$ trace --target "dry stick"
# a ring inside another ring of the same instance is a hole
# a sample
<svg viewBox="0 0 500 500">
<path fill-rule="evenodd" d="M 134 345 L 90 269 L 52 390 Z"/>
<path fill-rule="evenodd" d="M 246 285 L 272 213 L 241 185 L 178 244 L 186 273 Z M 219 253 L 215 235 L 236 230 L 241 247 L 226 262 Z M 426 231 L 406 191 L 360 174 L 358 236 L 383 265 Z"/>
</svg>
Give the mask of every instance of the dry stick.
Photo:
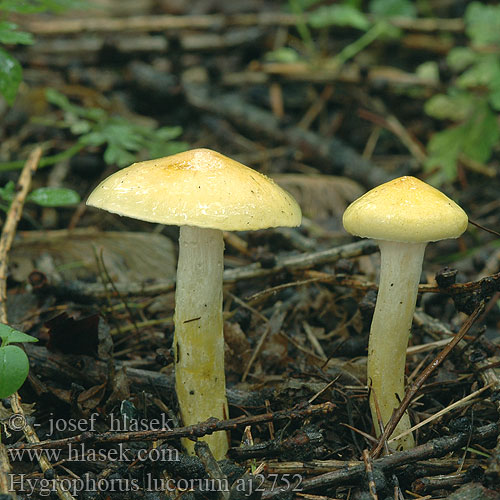
<svg viewBox="0 0 500 500">
<path fill-rule="evenodd" d="M 42 153 L 42 148 L 36 147 L 29 156 L 19 178 L 16 188 L 16 194 L 11 204 L 2 232 L 0 239 L 0 322 L 7 324 L 7 312 L 6 308 L 7 294 L 6 279 L 8 260 L 8 253 L 12 244 L 18 223 L 21 217 L 23 208 L 30 186 L 32 178 L 37 169 Z M 24 416 L 24 411 L 20 402 L 19 396 L 16 391 L 10 398 L 12 410 L 16 413 Z M 37 442 L 39 439 L 31 425 L 25 423 L 23 430 L 27 440 L 31 442 Z M 73 496 L 61 488 L 56 481 L 56 490 L 58 495 L 61 500 L 74 500 Z M 41 470 L 44 472 L 52 467 L 48 459 L 43 455 L 38 459 Z M 5 458 L 2 452 L 0 458 Z M 0 466 L 1 469 L 5 469 L 5 466 Z"/>
<path fill-rule="evenodd" d="M 96 260 L 97 268 L 101 270 L 103 275 L 102 277 L 103 284 L 104 288 L 109 283 L 114 292 L 119 298 L 125 309 L 128 314 L 130 322 L 135 330 L 136 335 L 141 334 L 135 319 L 135 316 L 130 308 L 128 303 L 120 294 L 116 287 L 115 283 L 111 277 L 104 261 L 103 253 L 103 249 L 101 248 L 98 255 L 96 253 Z"/>
<path fill-rule="evenodd" d="M 241 381 L 244 382 L 248 376 L 250 370 L 258 356 L 264 343 L 268 336 L 271 329 L 271 324 L 272 323 L 268 322 L 263 333 L 261 335 L 255 347 L 249 360 L 242 376 Z"/>
<path fill-rule="evenodd" d="M 258 263 L 231 269 L 226 269 L 223 274 L 224 283 L 231 283 L 245 279 L 254 279 L 272 275 L 282 271 L 294 271 L 306 269 L 315 266 L 333 263 L 343 258 L 353 258 L 378 252 L 378 245 L 371 240 L 366 239 L 329 249 L 277 258 L 276 264 L 271 268 L 264 268 Z M 71 298 L 75 300 L 98 299 L 106 296 L 106 288 L 99 284 L 89 284 L 80 282 L 69 285 L 48 285 L 44 291 L 66 299 Z M 136 283 L 126 285 L 116 284 L 116 290 L 124 297 L 137 295 L 142 296 L 153 296 L 173 290 L 175 284 L 174 279 L 151 285 Z M 330 275 L 323 275 L 330 279 Z"/>
<path fill-rule="evenodd" d="M 375 481 L 374 479 L 372 463 L 369 452 L 366 448 L 362 454 L 363 461 L 365 466 L 368 482 L 369 492 L 373 500 L 378 500 L 378 496 L 377 494 Z"/>
<path fill-rule="evenodd" d="M 473 369 L 480 377 L 486 387 L 491 386 L 493 392 L 500 390 L 500 373 L 495 369 L 498 365 L 498 356 L 494 356 L 485 359 L 481 359 L 477 361 L 471 362 Z M 417 324 L 426 331 L 432 334 L 446 335 L 450 335 L 451 333 L 447 326 L 442 323 L 438 320 L 429 316 L 422 312 L 418 312 L 415 317 Z M 487 470 L 495 474 L 498 469 L 498 458 L 500 455 L 500 438 L 497 436 L 497 445 L 491 456 L 490 463 Z M 474 345 L 470 345 L 467 350 L 467 345 L 464 340 L 458 345 L 462 350 L 462 357 L 466 357 L 474 350 Z M 500 401 L 495 401 L 495 406 L 500 416 Z M 491 299 L 490 304 L 498 302 L 495 296 Z"/>
<path fill-rule="evenodd" d="M 26 419 L 24 419 L 24 424 L 23 431 L 26 438 L 29 443 L 41 443 L 33 427 L 27 423 Z M 58 497 L 62 500 L 76 500 L 69 491 L 63 489 L 58 480 L 57 473 L 55 476 L 55 487 Z M 25 416 L 20 400 L 19 396 L 16 392 L 10 399 L 12 410 L 17 414 Z M 41 455 L 37 458 L 41 469 L 44 473 L 49 470 L 53 470 L 51 463 L 45 455 Z"/>
<path fill-rule="evenodd" d="M 210 478 L 217 481 L 227 481 L 227 477 L 222 471 L 218 463 L 211 452 L 208 444 L 202 441 L 198 441 L 195 446 L 195 450 L 196 454 L 201 461 L 205 468 Z M 229 491 L 221 489 L 217 498 L 221 500 L 229 500 L 230 495 Z"/>
<path fill-rule="evenodd" d="M 220 431 L 233 430 L 243 426 L 293 419 L 300 420 L 307 418 L 313 415 L 331 413 L 335 407 L 334 403 L 327 402 L 322 404 L 312 405 L 251 416 L 242 416 L 231 419 L 219 420 L 212 418 L 194 425 L 170 429 L 124 432 L 115 432 L 111 431 L 100 433 L 85 432 L 72 437 L 31 443 L 22 443 L 17 446 L 9 446 L 9 448 L 20 449 L 47 449 L 64 448 L 70 444 L 81 443 L 117 443 L 139 441 L 151 441 L 162 440 L 169 441 L 181 438 L 189 438 L 194 439 Z"/>
<path fill-rule="evenodd" d="M 136 16 L 121 18 L 95 18 L 44 20 L 38 20 L 24 23 L 23 27 L 37 35 L 51 35 L 79 33 L 83 31 L 98 32 L 147 31 L 154 31 L 188 29 L 217 29 L 222 30 L 228 27 L 243 26 L 297 26 L 298 16 L 281 12 L 263 12 L 257 14 L 251 13 L 226 16 L 221 14 L 173 16 L 174 15 Z M 419 19 L 399 17 L 388 19 L 391 24 L 397 27 L 414 31 L 432 32 L 437 31 L 464 32 L 464 23 L 462 19 Z"/>
<path fill-rule="evenodd" d="M 418 293 L 443 293 L 451 296 L 479 291 L 484 292 L 485 295 L 492 294 L 496 289 L 500 289 L 500 272 L 489 276 L 484 277 L 478 280 L 462 283 L 456 283 L 446 287 L 441 287 L 436 284 L 420 284 L 418 287 Z M 368 281 L 361 281 L 352 277 L 347 278 L 343 275 L 336 275 L 314 270 L 305 271 L 305 276 L 311 280 L 326 282 L 341 286 L 363 290 L 378 290 L 378 284 Z M 245 299 L 250 301 L 254 300 L 254 295 Z M 265 289 L 261 294 L 268 293 Z M 273 288 L 269 290 L 273 293 Z M 256 299 L 258 294 L 255 294 Z"/>
<path fill-rule="evenodd" d="M 423 460 L 442 457 L 467 445 L 482 442 L 486 442 L 498 436 L 499 426 L 496 422 L 476 429 L 471 436 L 469 432 L 433 439 L 424 444 L 411 449 L 398 452 L 373 460 L 373 468 L 387 474 L 399 467 Z M 303 480 L 300 486 L 304 492 L 319 491 L 324 492 L 341 485 L 359 485 L 363 479 L 366 471 L 364 464 L 350 466 L 348 461 L 345 467 Z M 262 492 L 262 500 L 267 500 L 280 498 L 282 494 L 281 488 Z"/>
<path fill-rule="evenodd" d="M 8 495 L 13 494 L 15 499 L 15 493 L 10 493 L 9 477 L 11 477 L 11 468 L 7 451 L 6 447 L 0 443 L 0 494 Z"/>
<path fill-rule="evenodd" d="M 483 226 L 477 222 L 473 221 L 469 219 L 469 223 L 478 228 L 485 231 L 498 237 L 500 237 L 500 233 L 497 232 L 484 226 Z"/>
<path fill-rule="evenodd" d="M 427 156 L 423 147 L 404 127 L 394 114 L 386 114 L 385 117 L 364 109 L 362 109 L 357 112 L 360 117 L 372 122 L 388 130 L 398 137 L 401 142 L 415 159 L 422 165 L 427 160 Z"/>
<path fill-rule="evenodd" d="M 6 307 L 7 295 L 7 282 L 8 254 L 10 250 L 15 234 L 18 223 L 21 217 L 24 204 L 31 183 L 31 179 L 37 168 L 43 150 L 37 146 L 30 155 L 20 175 L 16 188 L 16 193 L 12 202 L 3 227 L 0 239 L 0 322 L 7 324 L 7 311 Z"/>
<path fill-rule="evenodd" d="M 304 83 L 327 84 L 338 82 L 349 84 L 360 84 L 375 87 L 379 85 L 381 81 L 389 85 L 400 87 L 412 87 L 417 86 L 427 88 L 436 89 L 437 85 L 434 81 L 397 68 L 388 66 L 376 67 L 371 67 L 367 75 L 363 74 L 358 67 L 354 65 L 341 67 L 333 64 L 334 60 L 330 58 L 330 65 L 328 61 L 319 69 L 315 67 L 313 72 L 311 63 L 305 62 L 291 62 L 287 63 L 279 62 L 268 62 L 257 64 L 250 69 L 223 74 L 222 79 L 222 86 L 240 87 L 251 82 L 262 84 L 279 79 Z"/>
<path fill-rule="evenodd" d="M 480 303 L 474 311 L 465 322 L 462 326 L 460 330 L 456 335 L 449 343 L 421 373 L 405 392 L 405 395 L 400 405 L 393 413 L 382 434 L 379 439 L 378 443 L 372 451 L 372 456 L 377 457 L 381 452 L 384 445 L 395 429 L 397 424 L 407 409 L 411 401 L 417 392 L 422 386 L 434 370 L 441 364 L 451 351 L 460 341 L 465 336 L 484 309 L 484 303 Z"/>
<path fill-rule="evenodd" d="M 7 278 L 8 256 L 14 237 L 18 223 L 21 217 L 25 199 L 28 193 L 31 179 L 37 168 L 42 152 L 41 148 L 35 148 L 29 157 L 20 175 L 16 188 L 16 194 L 8 212 L 2 231 L 0 239 L 0 322 L 6 324 L 8 322 L 6 305 L 7 301 Z M 9 477 L 8 473 L 10 470 L 9 458 L 4 446 L 0 442 L 0 493 L 9 494 Z"/>
<path fill-rule="evenodd" d="M 278 333 L 281 328 L 285 318 L 287 311 L 280 311 L 279 307 L 277 307 L 274 312 L 271 318 L 267 323 L 264 331 L 258 341 L 248 362 L 244 372 L 242 376 L 242 382 L 244 382 L 248 376 L 251 368 L 260 353 L 265 341 L 270 334 L 272 335 Z"/>
<path fill-rule="evenodd" d="M 409 429 L 394 437 L 389 440 L 389 443 L 397 440 L 415 431 L 433 421 L 439 418 L 443 415 L 458 407 L 462 406 L 467 402 L 494 386 L 495 384 L 492 382 L 487 385 L 476 391 L 453 403 L 415 425 Z"/>
</svg>

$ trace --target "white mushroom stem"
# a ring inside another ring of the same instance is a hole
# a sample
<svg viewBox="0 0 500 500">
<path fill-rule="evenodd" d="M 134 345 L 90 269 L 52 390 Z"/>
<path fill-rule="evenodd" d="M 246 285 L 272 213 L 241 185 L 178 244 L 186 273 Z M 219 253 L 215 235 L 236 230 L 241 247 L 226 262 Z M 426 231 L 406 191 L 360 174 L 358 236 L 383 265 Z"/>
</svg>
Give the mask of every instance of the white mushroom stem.
<svg viewBox="0 0 500 500">
<path fill-rule="evenodd" d="M 183 425 L 192 425 L 210 418 L 225 419 L 228 414 L 225 386 L 223 321 L 222 313 L 223 253 L 224 247 L 222 231 L 181 225 L 180 231 L 176 294 L 174 348 L 176 389 Z M 208 444 L 216 460 L 224 458 L 228 448 L 228 440 L 225 432 L 217 432 L 203 438 Z M 187 439 L 183 442 L 189 452 L 194 453 L 194 442 Z"/>
<path fill-rule="evenodd" d="M 367 367 L 368 382 L 371 386 L 370 408 L 377 435 L 380 433 L 374 399 L 376 397 L 382 420 L 384 425 L 389 421 L 394 409 L 398 407 L 404 395 L 404 386 L 406 353 L 416 301 L 426 243 L 407 243 L 387 241 L 379 241 L 381 256 L 381 269 L 378 295 L 370 332 Z M 409 429 L 411 425 L 408 414 L 404 414 L 393 434 L 395 436 Z M 414 446 L 414 437 L 410 434 L 396 442 L 397 449 L 408 449 Z"/>
</svg>

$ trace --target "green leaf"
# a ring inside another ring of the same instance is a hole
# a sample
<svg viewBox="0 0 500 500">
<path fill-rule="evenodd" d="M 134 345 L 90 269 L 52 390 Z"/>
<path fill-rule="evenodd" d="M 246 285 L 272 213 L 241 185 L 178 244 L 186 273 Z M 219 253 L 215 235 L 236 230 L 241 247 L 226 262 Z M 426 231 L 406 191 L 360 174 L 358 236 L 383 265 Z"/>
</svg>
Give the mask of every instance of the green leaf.
<svg viewBox="0 0 500 500">
<path fill-rule="evenodd" d="M 64 110 L 68 110 L 70 106 L 70 103 L 67 97 L 53 88 L 48 88 L 45 93 L 46 98 L 48 102 Z"/>
<path fill-rule="evenodd" d="M 363 0 L 343 0 L 343 5 L 347 5 L 357 9 L 360 10 L 362 9 Z"/>
<path fill-rule="evenodd" d="M 467 137 L 463 144 L 463 153 L 474 160 L 482 163 L 488 161 L 491 156 L 493 148 L 500 137 L 500 131 L 496 114 L 492 112 L 485 101 L 482 106 L 479 106 L 473 118 L 469 123 Z"/>
<path fill-rule="evenodd" d="M 466 33 L 476 45 L 500 44 L 500 5 L 484 5 L 480 2 L 473 2 L 468 5 L 465 14 Z"/>
<path fill-rule="evenodd" d="M 321 2 L 323 0 L 297 0 L 297 4 L 303 11 Z"/>
<path fill-rule="evenodd" d="M 102 129 L 106 136 L 109 143 L 113 143 L 127 150 L 138 151 L 144 144 L 144 136 L 142 127 L 138 127 L 123 120 L 114 118 L 109 120 Z"/>
<path fill-rule="evenodd" d="M 475 104 L 473 95 L 466 92 L 462 92 L 449 95 L 439 94 L 432 97 L 425 103 L 424 108 L 425 111 L 428 115 L 438 119 L 449 119 L 453 121 L 464 121 L 468 115 L 469 116 L 474 109 Z"/>
<path fill-rule="evenodd" d="M 0 348 L 0 398 L 5 398 L 16 392 L 23 384 L 29 372 L 29 362 L 27 356 L 23 350 L 17 346 L 8 346 Z"/>
<path fill-rule="evenodd" d="M 13 200 L 15 188 L 15 183 L 12 181 L 8 181 L 8 183 L 2 188 L 0 188 L 0 197 L 5 201 L 9 202 L 9 203 Z"/>
<path fill-rule="evenodd" d="M 433 61 L 426 61 L 418 66 L 415 72 L 417 76 L 430 82 L 439 83 L 440 80 L 439 75 L 439 67 L 437 62 Z"/>
<path fill-rule="evenodd" d="M 22 69 L 18 61 L 7 52 L 0 47 L 0 92 L 4 97 L 9 105 L 12 105 L 15 99 L 20 84 L 22 79 Z"/>
<path fill-rule="evenodd" d="M 68 9 L 84 9 L 88 8 L 90 2 L 82 0 L 41 0 L 40 4 L 43 4 L 45 10 L 47 10 L 58 13 Z"/>
<path fill-rule="evenodd" d="M 178 138 L 182 133 L 182 127 L 178 126 L 173 126 L 171 127 L 162 127 L 156 130 L 154 136 L 159 140 L 165 141 L 169 141 Z"/>
<path fill-rule="evenodd" d="M 428 144 L 428 148 L 429 157 L 425 165 L 427 171 L 435 167 L 439 168 L 443 180 L 453 180 L 456 178 L 458 157 L 461 151 L 461 144 L 466 139 L 467 129 L 463 124 L 434 134 L 431 138 Z"/>
<path fill-rule="evenodd" d="M 80 197 L 77 192 L 71 189 L 51 187 L 42 187 L 44 188 L 39 188 L 31 192 L 27 197 L 27 201 L 32 202 L 44 207 L 57 207 L 78 204 L 80 201 Z"/>
<path fill-rule="evenodd" d="M 281 48 L 274 50 L 270 52 L 266 53 L 264 59 L 269 62 L 291 63 L 296 62 L 300 60 L 300 56 L 297 51 L 292 48 L 286 47 L 281 47 Z"/>
<path fill-rule="evenodd" d="M 48 102 L 60 108 L 67 113 L 67 117 L 68 122 L 72 123 L 76 121 L 80 118 L 82 118 L 94 121 L 99 121 L 106 118 L 106 112 L 99 108 L 85 108 L 71 103 L 67 97 L 54 89 L 50 88 L 46 90 L 46 98 Z"/>
<path fill-rule="evenodd" d="M 478 55 L 475 51 L 468 47 L 456 47 L 451 49 L 447 56 L 447 62 L 451 69 L 457 71 L 462 71 L 466 68 L 474 63 L 477 59 Z"/>
<path fill-rule="evenodd" d="M 40 12 L 44 9 L 41 1 L 17 0 L 2 0 L 0 3 L 0 10 L 6 12 L 13 12 L 22 14 L 26 14 Z"/>
<path fill-rule="evenodd" d="M 495 111 L 500 111 L 500 88 L 496 88 L 490 93 L 489 98 L 489 102 L 493 109 L 497 110 Z"/>
<path fill-rule="evenodd" d="M 185 142 L 181 141 L 171 141 L 167 142 L 159 141 L 154 143 L 150 143 L 148 146 L 149 154 L 152 159 L 159 158 L 179 153 L 185 151 L 189 148 L 189 144 Z"/>
<path fill-rule="evenodd" d="M 456 81 L 456 85 L 461 88 L 466 88 L 482 86 L 490 87 L 500 81 L 500 61 L 496 55 L 489 55 L 480 59 L 469 69 L 464 72 Z"/>
<path fill-rule="evenodd" d="M 392 40 L 400 38 L 402 36 L 403 32 L 401 29 L 395 26 L 384 20 L 376 21 L 374 28 L 376 28 L 378 32 L 377 38 L 388 40 Z"/>
<path fill-rule="evenodd" d="M 357 9 L 348 5 L 331 5 L 329 6 L 322 6 L 315 10 L 309 15 L 308 20 L 309 24 L 315 28 L 319 28 L 331 26 L 344 26 L 356 28 L 365 31 L 372 25 L 365 15 Z"/>
<path fill-rule="evenodd" d="M 16 31 L 18 26 L 13 23 L 5 21 L 0 21 L 0 43 L 9 44 L 32 44 L 34 41 L 32 35 L 29 33 L 20 31 Z"/>
<path fill-rule="evenodd" d="M 81 137 L 81 140 L 85 145 L 92 146 L 96 147 L 106 143 L 107 141 L 106 135 L 99 131 L 93 131 Z"/>
<path fill-rule="evenodd" d="M 121 167 L 127 166 L 135 161 L 135 156 L 130 153 L 126 150 L 122 148 L 117 146 L 116 144 L 110 143 L 106 149 L 104 155 L 104 159 L 107 164 L 115 164 Z"/>
<path fill-rule="evenodd" d="M 105 110 L 98 108 L 84 108 L 70 102 L 67 97 L 53 89 L 48 89 L 45 96 L 49 102 L 62 109 L 65 113 L 64 125 L 68 127 L 75 135 L 80 135 L 79 143 L 95 147 L 106 145 L 104 156 L 105 163 L 114 164 L 122 167 L 134 162 L 138 153 L 149 151 L 149 155 L 154 158 L 182 151 L 188 148 L 185 143 L 172 141 L 182 133 L 181 127 L 162 127 L 156 130 L 153 127 L 135 123 L 120 116 L 108 116 Z"/>
<path fill-rule="evenodd" d="M 57 12 L 70 8 L 85 8 L 89 5 L 82 0 L 0 0 L 0 10 L 7 12 L 14 12 L 22 14 L 29 14 L 43 12 L 49 10 Z"/>
<path fill-rule="evenodd" d="M 371 13 L 384 17 L 392 17 L 397 16 L 414 18 L 417 14 L 416 8 L 413 1 L 408 0 L 371 0 L 369 7 Z"/>
<path fill-rule="evenodd" d="M 84 120 L 78 119 L 76 121 L 71 124 L 70 128 L 71 132 L 75 135 L 82 135 L 90 132 L 92 125 L 88 120 Z"/>
<path fill-rule="evenodd" d="M 500 130 L 495 113 L 489 108 L 487 100 L 483 99 L 480 103 L 476 101 L 473 114 L 466 121 L 459 125 L 434 134 L 428 144 L 429 159 L 426 163 L 426 168 L 431 169 L 439 166 L 442 180 L 454 180 L 456 176 L 457 161 L 461 153 L 476 161 L 482 163 L 486 162 L 491 156 L 493 148 L 500 138 Z"/>
<path fill-rule="evenodd" d="M 37 342 L 38 339 L 22 332 L 14 329 L 8 325 L 4 324 L 0 324 L 0 339 L 2 339 L 4 345 L 11 343 Z"/>
</svg>

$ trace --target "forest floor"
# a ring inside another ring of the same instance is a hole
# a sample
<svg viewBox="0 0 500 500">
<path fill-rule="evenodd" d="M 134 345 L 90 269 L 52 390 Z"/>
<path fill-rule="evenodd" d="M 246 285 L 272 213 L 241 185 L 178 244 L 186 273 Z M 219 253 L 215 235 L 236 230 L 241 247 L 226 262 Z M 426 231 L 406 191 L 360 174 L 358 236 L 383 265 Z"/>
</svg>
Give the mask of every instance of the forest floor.
<svg viewBox="0 0 500 500">
<path fill-rule="evenodd" d="M 70 8 L 58 14 L 13 12 L 9 20 L 34 36 L 34 44 L 7 46 L 24 70 L 14 104 L 1 103 L 0 150 L 1 203 L 5 213 L 1 247 L 0 321 L 39 339 L 23 345 L 31 364 L 28 379 L 15 395 L 0 401 L 0 500 L 37 498 L 84 499 L 372 499 L 500 499 L 500 297 L 499 202 L 500 9 L 492 3 L 433 0 L 422 2 L 395 1 L 349 2 L 313 2 L 260 0 L 183 2 L 176 0 L 98 0 L 85 9 Z M 230 419 L 183 428 L 174 389 L 173 320 L 178 228 L 121 217 L 85 206 L 85 199 L 101 180 L 130 163 L 201 147 L 216 150 L 269 176 L 296 198 L 305 216 L 301 227 L 225 233 L 224 310 L 225 362 Z M 413 175 L 438 187 L 465 209 L 471 223 L 462 237 L 428 245 L 406 361 L 407 397 L 402 402 L 415 426 L 415 449 L 395 452 L 387 440 L 377 438 L 369 411 L 366 366 L 368 336 L 376 299 L 379 253 L 373 241 L 355 239 L 342 229 L 344 208 L 367 190 L 402 175 Z M 204 447 L 193 457 L 185 453 L 180 439 L 213 433 L 227 431 L 231 445 L 226 459 L 217 463 Z M 27 193 L 50 187 L 57 200 L 51 204 Z M 17 224 L 14 211 L 23 212 Z"/>
</svg>

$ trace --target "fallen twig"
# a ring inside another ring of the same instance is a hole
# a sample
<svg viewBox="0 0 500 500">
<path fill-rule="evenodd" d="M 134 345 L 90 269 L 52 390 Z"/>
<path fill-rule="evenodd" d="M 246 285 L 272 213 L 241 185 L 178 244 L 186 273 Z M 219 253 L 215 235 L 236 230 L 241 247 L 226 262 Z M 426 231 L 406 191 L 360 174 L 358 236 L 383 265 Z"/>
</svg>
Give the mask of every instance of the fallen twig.
<svg viewBox="0 0 500 500">
<path fill-rule="evenodd" d="M 81 443 L 117 443 L 137 441 L 151 441 L 162 440 L 169 441 L 181 438 L 197 438 L 212 434 L 213 432 L 234 430 L 239 427 L 262 423 L 293 419 L 301 420 L 312 415 L 331 413 L 335 407 L 334 403 L 326 402 L 326 403 L 291 409 L 251 416 L 241 416 L 233 419 L 219 420 L 212 418 L 194 425 L 172 429 L 139 431 L 131 432 L 114 432 L 110 431 L 102 433 L 85 432 L 71 437 L 54 440 L 48 440 L 35 443 L 22 443 L 8 447 L 18 449 L 45 449 L 64 448 L 70 444 Z"/>
<path fill-rule="evenodd" d="M 369 454 L 369 452 L 366 448 L 363 452 L 362 456 L 365 467 L 367 478 L 368 480 L 369 492 L 373 500 L 378 500 L 378 494 L 377 496 L 376 486 L 373 473 L 372 461 Z"/>
<path fill-rule="evenodd" d="M 6 278 L 8 261 L 8 254 L 12 244 L 17 227 L 31 183 L 32 178 L 37 169 L 42 153 L 42 148 L 36 147 L 29 156 L 19 178 L 15 196 L 11 204 L 2 232 L 0 240 L 0 322 L 7 324 L 7 312 L 6 308 L 7 294 Z M 19 396 L 16 391 L 10 398 L 12 408 L 14 412 L 24 415 L 24 413 Z M 26 438 L 31 442 L 35 442 L 39 441 L 38 436 L 31 425 L 26 424 L 23 429 Z M 61 500 L 74 500 L 74 497 L 68 492 L 62 489 L 56 480 L 56 488 L 57 494 Z M 40 467 L 43 472 L 52 468 L 48 459 L 43 455 L 38 459 Z M 0 471 L 4 476 L 9 469 L 9 463 L 0 465 Z M 8 460 L 8 455 L 2 451 L 0 454 L 0 460 Z M 3 488 L 6 477 L 0 478 L 0 484 Z M 0 491 L 7 494 L 10 491 Z"/>
<path fill-rule="evenodd" d="M 41 442 L 40 441 L 33 427 L 27 423 L 26 419 L 24 418 L 25 425 L 23 427 L 23 432 L 28 442 L 35 445 Z M 68 491 L 62 488 L 59 483 L 57 474 L 55 474 L 55 490 L 58 497 L 62 500 L 75 500 L 75 497 Z M 20 400 L 19 396 L 16 392 L 10 399 L 12 409 L 16 414 L 25 416 Z M 54 469 L 47 457 L 43 455 L 37 457 L 42 473 Z"/>
<path fill-rule="evenodd" d="M 223 275 L 224 283 L 231 283 L 245 279 L 254 279 L 269 276 L 284 271 L 296 271 L 306 269 L 311 267 L 333 263 L 343 258 L 353 258 L 374 253 L 379 250 L 377 244 L 370 240 L 362 240 L 355 242 L 324 250 L 277 258 L 274 267 L 264 268 L 258 263 L 231 269 L 226 269 Z M 70 284 L 51 284 L 37 289 L 41 293 L 52 294 L 68 300 L 86 302 L 106 297 L 106 290 L 103 285 L 75 281 Z M 175 280 L 166 280 L 152 285 L 148 284 L 135 283 L 124 285 L 116 283 L 116 289 L 122 297 L 137 296 L 152 296 L 173 291 L 175 284 Z"/>
<path fill-rule="evenodd" d="M 7 278 L 8 256 L 14 237 L 18 223 L 21 217 L 24 204 L 31 182 L 32 177 L 36 170 L 43 150 L 37 146 L 31 153 L 20 175 L 16 188 L 16 193 L 9 209 L 2 231 L 0 239 L 0 322 L 6 324 L 8 322 L 6 305 L 7 301 Z M 0 442 L 0 494 L 10 494 L 8 471 L 10 471 L 10 466 L 4 445 Z M 11 492 L 15 497 L 15 493 Z"/>
<path fill-rule="evenodd" d="M 152 31 L 187 29 L 191 30 L 196 29 L 224 29 L 228 27 L 243 26 L 297 26 L 298 16 L 281 12 L 261 12 L 257 13 L 226 15 L 221 14 L 173 16 L 174 15 L 135 16 L 120 18 L 99 18 L 91 17 L 78 19 L 34 20 L 23 23 L 23 27 L 36 35 L 77 34 L 84 31 L 97 32 Z M 414 31 L 431 32 L 435 31 L 464 32 L 464 23 L 462 19 L 414 18 L 392 17 L 388 20 L 393 26 Z"/>
<path fill-rule="evenodd" d="M 3 227 L 0 242 L 0 322 L 7 324 L 7 312 L 6 308 L 7 294 L 7 282 L 8 254 L 10 250 L 15 234 L 18 223 L 21 217 L 24 204 L 31 183 L 31 179 L 37 168 L 43 150 L 37 146 L 30 155 L 20 175 L 16 188 L 16 193 L 12 202 Z"/>
<path fill-rule="evenodd" d="M 496 422 L 478 428 L 472 433 L 460 433 L 455 435 L 437 438 L 429 441 L 425 444 L 412 449 L 399 452 L 373 460 L 372 464 L 373 468 L 388 473 L 399 467 L 427 459 L 443 457 L 449 453 L 461 449 L 464 445 L 494 440 L 498 436 L 499 426 Z M 320 475 L 313 478 L 303 480 L 300 486 L 303 492 L 318 491 L 325 492 L 330 488 L 334 488 L 343 485 L 354 485 L 359 486 L 360 481 L 363 481 L 366 472 L 364 463 L 347 467 Z M 262 492 L 262 500 L 268 500 L 278 498 L 283 494 L 279 488 L 271 491 Z"/>
</svg>

